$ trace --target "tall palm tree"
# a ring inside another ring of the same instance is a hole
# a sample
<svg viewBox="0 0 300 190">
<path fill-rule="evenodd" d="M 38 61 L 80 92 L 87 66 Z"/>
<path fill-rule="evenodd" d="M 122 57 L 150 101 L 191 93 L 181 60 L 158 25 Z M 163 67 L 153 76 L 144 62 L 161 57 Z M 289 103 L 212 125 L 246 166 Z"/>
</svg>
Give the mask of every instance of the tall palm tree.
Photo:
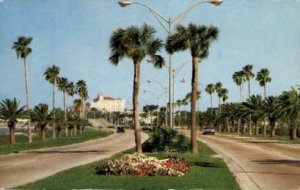
<svg viewBox="0 0 300 190">
<path fill-rule="evenodd" d="M 248 83 L 248 98 L 250 97 L 251 93 L 251 80 L 254 76 L 253 71 L 252 73 L 253 65 L 248 65 L 250 64 L 246 65 L 242 68 L 242 71 L 244 74 L 245 79 Z M 249 123 L 248 121 L 249 129 L 249 134 L 252 135 L 252 127 L 251 120 L 252 122 L 251 115 L 250 113 L 249 118 Z"/>
<path fill-rule="evenodd" d="M 243 93 L 242 95 L 243 87 L 243 83 L 245 82 L 244 73 L 240 71 L 236 72 L 235 72 L 232 77 L 233 81 L 239 86 L 240 90 L 240 102 L 243 102 Z"/>
<path fill-rule="evenodd" d="M 270 123 L 271 129 L 271 131 L 270 136 L 273 137 L 275 136 L 276 122 L 280 117 L 281 116 L 280 109 L 279 98 L 274 96 L 268 96 L 270 97 L 266 97 L 265 100 L 262 105 L 262 109 L 264 113 L 268 118 Z"/>
<path fill-rule="evenodd" d="M 86 81 L 82 80 L 79 80 L 76 84 L 76 93 L 80 96 L 81 100 L 80 116 L 80 119 L 84 119 L 85 115 L 85 107 L 86 101 L 88 97 L 88 92 L 87 88 Z"/>
<path fill-rule="evenodd" d="M 45 140 L 45 132 L 47 125 L 51 123 L 52 121 L 52 113 L 49 112 L 49 109 L 47 104 L 38 104 L 33 110 L 31 114 L 31 117 L 32 121 L 37 123 L 37 127 L 40 128 L 41 132 L 41 136 L 42 140 Z"/>
<path fill-rule="evenodd" d="M 72 97 L 72 102 L 74 102 L 75 88 L 74 82 L 69 82 L 67 85 L 67 91 L 68 95 Z"/>
<path fill-rule="evenodd" d="M 14 49 L 16 53 L 18 60 L 20 57 L 23 61 L 24 69 L 25 82 L 26 100 L 26 110 L 29 111 L 30 103 L 29 81 L 28 77 L 27 60 L 28 55 L 32 52 L 32 50 L 29 46 L 32 40 L 32 38 L 30 37 L 29 37 L 22 36 L 18 37 L 17 41 L 13 43 L 12 49 Z M 30 144 L 32 142 L 31 127 L 30 119 L 28 119 L 28 140 Z"/>
<path fill-rule="evenodd" d="M 245 80 L 248 82 L 248 98 L 250 97 L 251 93 L 251 80 L 254 76 L 253 71 L 252 73 L 253 65 L 249 65 L 249 64 L 245 66 L 242 68 L 242 72 L 244 73 Z"/>
<path fill-rule="evenodd" d="M 55 110 L 55 95 L 56 89 L 55 89 L 57 85 L 59 72 L 60 72 L 60 68 L 54 65 L 50 66 L 52 67 L 48 67 L 44 73 L 45 79 L 51 83 L 52 85 L 52 110 Z M 53 123 L 53 137 L 55 140 L 56 136 L 56 125 L 54 121 Z M 54 113 L 53 120 L 55 120 L 55 115 Z"/>
<path fill-rule="evenodd" d="M 257 74 L 256 79 L 259 83 L 261 87 L 262 86 L 264 89 L 264 97 L 265 99 L 267 95 L 266 94 L 266 87 L 268 82 L 271 82 L 271 78 L 269 76 L 269 70 L 266 68 L 261 69 Z"/>
<path fill-rule="evenodd" d="M 212 95 L 215 91 L 214 85 L 210 83 L 210 84 L 207 85 L 205 89 L 205 90 L 210 96 L 210 107 L 212 107 Z"/>
<path fill-rule="evenodd" d="M 207 58 L 209 54 L 209 47 L 212 41 L 216 40 L 218 36 L 218 29 L 214 26 L 209 27 L 202 25 L 189 24 L 187 27 L 181 26 L 183 25 L 178 25 L 174 34 L 170 35 L 167 40 L 166 49 L 168 53 L 172 54 L 178 51 L 190 50 L 192 58 L 192 92 L 191 115 L 191 150 L 194 154 L 198 152 L 197 141 L 196 116 L 196 105 L 198 82 L 198 66 L 201 60 Z"/>
<path fill-rule="evenodd" d="M 217 94 L 219 101 L 218 106 L 220 110 L 221 103 L 222 93 L 222 88 L 223 90 L 222 85 L 222 83 L 221 82 L 217 82 L 214 86 L 214 88 L 217 93 Z"/>
<path fill-rule="evenodd" d="M 256 79 L 259 83 L 261 87 L 262 86 L 264 90 L 264 98 L 268 97 L 267 96 L 266 87 L 268 82 L 271 82 L 271 78 L 269 76 L 269 70 L 266 68 L 261 69 L 257 74 Z M 266 119 L 264 119 L 264 136 L 266 136 Z"/>
<path fill-rule="evenodd" d="M 64 114 L 64 123 L 68 122 L 67 121 L 67 116 L 66 101 L 66 97 L 68 89 L 68 79 L 63 77 L 59 77 L 61 78 L 58 78 L 58 86 L 59 90 L 63 92 L 63 98 Z M 69 128 L 65 127 L 65 135 L 68 136 L 68 129 Z"/>
<path fill-rule="evenodd" d="M 225 103 L 228 99 L 228 89 L 224 88 L 222 88 L 221 91 L 221 99 L 222 103 Z"/>
<path fill-rule="evenodd" d="M 246 102 L 243 102 L 242 104 L 244 107 L 240 110 L 246 115 L 251 115 L 251 118 L 254 124 L 254 134 L 257 135 L 259 134 L 259 128 L 258 124 L 260 120 L 264 117 L 264 114 L 262 106 L 263 104 L 263 100 L 261 96 L 257 95 L 258 96 L 253 95 L 249 97 Z"/>
<path fill-rule="evenodd" d="M 140 69 L 142 60 L 147 56 L 150 58 L 150 62 L 154 64 L 155 67 L 160 68 L 163 66 L 164 62 L 163 58 L 157 54 L 163 45 L 162 41 L 154 36 L 156 32 L 154 28 L 145 24 L 141 27 L 131 26 L 125 29 L 119 29 L 114 31 L 110 39 L 110 43 L 111 55 L 109 59 L 112 64 L 117 65 L 123 58 L 127 58 L 132 59 L 134 66 L 134 71 L 133 94 L 133 106 L 134 118 L 133 116 L 134 123 L 136 150 L 138 152 L 142 152 L 141 140 L 140 131 L 141 130 L 139 121 L 138 100 L 140 84 Z"/>
<path fill-rule="evenodd" d="M 290 131 L 290 139 L 292 140 L 297 139 L 297 121 L 300 117 L 300 93 L 298 93 L 296 89 L 293 88 L 289 91 L 285 91 L 279 98 L 281 110 L 281 112 L 285 113 L 288 117 L 290 121 L 290 123 L 289 121 L 291 133 Z"/>
<path fill-rule="evenodd" d="M 1 102 L 0 103 L 0 119 L 2 119 L 7 122 L 7 125 L 10 131 L 10 144 L 15 144 L 16 140 L 15 139 L 15 133 L 14 135 L 15 129 L 15 124 L 18 122 L 17 119 L 18 118 L 25 112 L 23 111 L 25 106 L 24 106 L 20 108 L 19 105 L 20 102 L 15 99 L 17 98 L 15 98 L 11 100 L 10 99 L 6 99 Z"/>
<path fill-rule="evenodd" d="M 59 90 L 63 92 L 63 97 L 64 113 L 64 118 L 66 122 L 67 117 L 66 102 L 66 96 L 68 88 L 68 79 L 63 77 L 59 77 L 61 78 L 58 78 L 58 86 Z"/>
</svg>

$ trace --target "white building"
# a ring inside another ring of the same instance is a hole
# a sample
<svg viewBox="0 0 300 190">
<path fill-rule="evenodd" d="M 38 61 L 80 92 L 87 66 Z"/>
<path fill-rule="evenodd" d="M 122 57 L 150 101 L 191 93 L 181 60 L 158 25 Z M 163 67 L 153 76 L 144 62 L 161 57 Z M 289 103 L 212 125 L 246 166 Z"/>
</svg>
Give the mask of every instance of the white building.
<svg viewBox="0 0 300 190">
<path fill-rule="evenodd" d="M 107 97 L 101 96 L 98 95 L 98 97 L 94 99 L 94 101 L 90 103 L 90 109 L 95 108 L 100 111 L 113 112 L 124 112 L 125 108 L 125 100 L 123 99 L 115 99 L 111 97 Z"/>
</svg>

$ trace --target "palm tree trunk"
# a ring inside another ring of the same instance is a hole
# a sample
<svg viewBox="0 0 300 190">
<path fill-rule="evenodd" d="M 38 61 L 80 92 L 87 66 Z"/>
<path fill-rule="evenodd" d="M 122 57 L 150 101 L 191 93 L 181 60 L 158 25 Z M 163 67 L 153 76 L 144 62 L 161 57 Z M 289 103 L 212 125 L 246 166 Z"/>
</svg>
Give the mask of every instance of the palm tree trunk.
<svg viewBox="0 0 300 190">
<path fill-rule="evenodd" d="M 15 144 L 16 140 L 15 139 L 15 127 L 13 126 L 9 126 L 10 132 L 10 144 Z"/>
<path fill-rule="evenodd" d="M 64 111 L 64 115 L 65 129 L 65 136 L 68 136 L 68 129 L 66 125 L 67 120 L 67 116 L 66 103 L 66 92 L 63 92 L 63 97 Z"/>
<path fill-rule="evenodd" d="M 196 119 L 196 107 L 198 82 L 198 72 L 199 58 L 197 57 L 193 57 L 193 61 L 192 76 L 192 85 L 191 110 L 191 151 L 193 154 L 197 154 L 198 152 L 197 136 Z"/>
<path fill-rule="evenodd" d="M 259 130 L 258 121 L 257 119 L 254 123 L 255 131 L 255 135 L 259 135 Z"/>
<path fill-rule="evenodd" d="M 159 110 L 157 110 L 156 118 L 157 116 L 156 125 L 158 128 L 159 124 Z"/>
<path fill-rule="evenodd" d="M 53 118 L 53 128 L 52 135 L 54 140 L 56 137 L 56 130 L 55 115 L 55 93 L 56 79 L 54 81 L 52 92 L 52 100 L 53 98 L 52 107 L 52 111 L 54 111 Z"/>
<path fill-rule="evenodd" d="M 29 83 L 28 76 L 27 72 L 28 74 L 26 60 L 24 57 L 23 61 L 24 65 L 24 70 L 25 82 L 26 98 L 26 109 L 28 113 L 30 105 L 29 90 Z M 31 126 L 31 122 L 29 117 L 27 121 L 28 123 L 28 142 L 31 143 L 32 141 Z"/>
<path fill-rule="evenodd" d="M 212 94 L 210 94 L 210 99 L 211 107 L 212 109 Z"/>
<path fill-rule="evenodd" d="M 242 83 L 240 86 L 240 102 L 243 102 L 242 91 Z"/>
<path fill-rule="evenodd" d="M 140 65 L 141 61 L 137 59 L 135 60 L 134 61 L 134 75 L 133 94 L 133 105 L 134 119 L 133 117 L 134 125 L 134 130 L 136 147 L 135 148 L 137 153 L 141 153 L 142 152 L 141 139 L 140 131 L 141 131 L 140 127 L 139 116 L 138 104 L 139 104 L 138 100 L 139 96 L 140 78 Z"/>
<path fill-rule="evenodd" d="M 266 117 L 264 117 L 263 128 L 263 136 L 266 136 L 267 134 L 267 129 L 266 131 L 267 128 Z M 266 83 L 264 86 L 264 99 L 266 99 Z"/>
<path fill-rule="evenodd" d="M 249 79 L 248 81 L 248 98 L 250 98 L 251 92 L 251 84 Z"/>
<path fill-rule="evenodd" d="M 270 120 L 270 124 L 271 128 L 270 137 L 274 137 L 275 136 L 275 132 L 276 124 L 275 119 L 268 119 Z"/>
<path fill-rule="evenodd" d="M 296 121 L 297 117 L 296 119 L 291 119 L 291 128 L 292 132 L 290 138 L 292 140 L 298 139 L 297 138 L 297 128 Z"/>
<path fill-rule="evenodd" d="M 249 135 L 252 135 L 253 134 L 252 129 L 252 125 L 251 114 L 250 114 L 248 119 L 249 127 Z"/>
<path fill-rule="evenodd" d="M 237 133 L 240 134 L 240 129 L 241 123 L 241 119 L 239 117 L 237 125 Z"/>
<path fill-rule="evenodd" d="M 42 140 L 45 140 L 45 128 L 43 127 L 41 127 L 41 136 Z"/>
<path fill-rule="evenodd" d="M 266 98 L 266 84 L 262 87 L 264 87 L 264 98 Z"/>
</svg>

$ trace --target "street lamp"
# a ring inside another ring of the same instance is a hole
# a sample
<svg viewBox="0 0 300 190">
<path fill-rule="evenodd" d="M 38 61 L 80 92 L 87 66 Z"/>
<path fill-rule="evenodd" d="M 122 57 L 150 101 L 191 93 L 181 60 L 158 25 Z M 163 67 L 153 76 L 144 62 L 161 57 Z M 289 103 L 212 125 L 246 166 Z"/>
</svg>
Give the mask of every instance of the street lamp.
<svg viewBox="0 0 300 190">
<path fill-rule="evenodd" d="M 144 90 L 144 93 L 150 92 L 154 99 L 155 98 L 157 101 L 158 109 L 159 109 L 160 99 L 160 98 L 164 97 L 162 96 L 167 92 L 163 91 L 165 92 L 163 93 L 159 95 L 158 95 L 153 92 L 149 90 L 147 91 L 148 90 Z M 159 110 L 157 112 L 157 123 L 156 124 L 158 128 L 159 125 Z"/>
<path fill-rule="evenodd" d="M 160 14 L 149 6 L 145 4 L 139 2 L 126 0 L 121 0 L 117 3 L 122 7 L 125 7 L 134 4 L 142 6 L 148 9 L 150 12 L 164 29 L 165 29 L 169 36 L 172 34 L 172 24 L 176 25 L 180 23 L 193 8 L 198 6 L 203 3 L 210 3 L 217 6 L 221 4 L 224 0 L 203 0 L 199 2 L 194 4 L 189 7 L 176 17 L 174 19 L 168 18 L 165 17 Z M 172 129 L 173 125 L 172 110 L 173 110 L 172 106 L 173 102 L 172 97 L 172 63 L 171 54 L 169 54 L 169 108 L 170 126 Z"/>
<path fill-rule="evenodd" d="M 147 80 L 148 83 L 153 83 L 153 82 L 159 85 L 161 89 L 162 89 L 164 93 L 167 93 L 167 88 L 165 87 L 159 82 L 155 80 Z"/>
</svg>

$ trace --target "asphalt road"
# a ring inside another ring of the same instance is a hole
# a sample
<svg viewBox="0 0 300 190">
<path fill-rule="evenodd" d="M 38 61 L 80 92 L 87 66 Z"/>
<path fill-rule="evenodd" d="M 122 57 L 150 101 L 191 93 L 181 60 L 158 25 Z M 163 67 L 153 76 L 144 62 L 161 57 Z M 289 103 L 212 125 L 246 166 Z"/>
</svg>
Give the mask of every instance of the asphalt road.
<svg viewBox="0 0 300 190">
<path fill-rule="evenodd" d="M 242 189 L 247 190 L 263 189 L 265 190 L 278 189 L 282 190 L 289 189 L 300 189 L 300 145 L 292 145 L 269 141 L 264 141 L 245 139 L 216 135 L 215 136 L 209 135 L 203 135 L 199 133 L 198 140 L 203 142 L 216 151 L 219 155 L 223 157 L 228 166 L 234 174 Z"/>
<path fill-rule="evenodd" d="M 126 133 L 116 133 L 107 137 L 76 144 L 60 147 L 49 148 L 36 150 L 23 153 L 4 155 L 0 156 L 0 188 L 9 188 L 22 185 L 47 177 L 64 170 L 81 165 L 87 164 L 99 160 L 107 158 L 114 154 L 131 148 L 135 146 L 134 139 L 134 134 L 132 130 L 126 130 Z M 142 140 L 145 140 L 149 137 L 144 133 L 142 133 Z"/>
</svg>

